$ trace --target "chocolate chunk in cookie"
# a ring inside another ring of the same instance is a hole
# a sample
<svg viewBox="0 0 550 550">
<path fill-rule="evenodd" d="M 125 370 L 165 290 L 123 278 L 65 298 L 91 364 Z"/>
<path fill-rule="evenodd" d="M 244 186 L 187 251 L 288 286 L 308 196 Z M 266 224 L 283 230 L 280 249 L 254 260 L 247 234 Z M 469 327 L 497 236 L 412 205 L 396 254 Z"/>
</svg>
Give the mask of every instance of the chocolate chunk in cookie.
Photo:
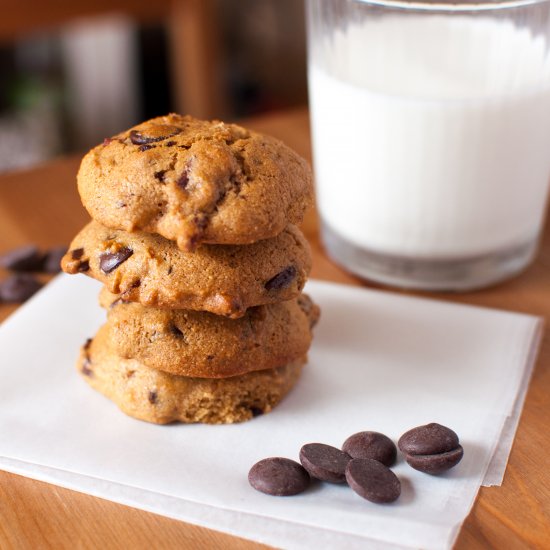
<svg viewBox="0 0 550 550">
<path fill-rule="evenodd" d="M 101 271 L 106 274 L 110 273 L 117 268 L 121 264 L 129 258 L 133 253 L 132 249 L 125 247 L 123 247 L 113 252 L 105 252 L 100 255 L 99 259 L 99 263 Z"/>
</svg>

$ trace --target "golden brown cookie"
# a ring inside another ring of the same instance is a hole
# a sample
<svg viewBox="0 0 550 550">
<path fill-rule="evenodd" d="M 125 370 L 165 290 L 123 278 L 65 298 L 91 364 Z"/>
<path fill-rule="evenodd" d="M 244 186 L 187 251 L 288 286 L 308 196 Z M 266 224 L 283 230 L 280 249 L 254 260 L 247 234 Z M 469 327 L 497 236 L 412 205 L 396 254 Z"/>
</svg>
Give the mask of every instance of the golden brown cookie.
<svg viewBox="0 0 550 550">
<path fill-rule="evenodd" d="M 222 244 L 246 244 L 276 236 L 290 223 L 300 223 L 307 208 L 311 205 L 313 196 L 311 171 L 306 161 L 278 140 L 245 129 L 239 126 L 218 121 L 201 121 L 188 116 L 172 114 L 150 120 L 108 139 L 90 151 L 83 159 L 78 175 L 78 186 L 82 201 L 92 218 L 106 226 L 127 231 L 142 230 L 159 234 L 176 242 L 182 250 L 193 250 L 200 242 Z"/>
<path fill-rule="evenodd" d="M 291 225 L 274 238 L 243 246 L 219 245 L 203 245 L 193 253 L 181 251 L 173 242 L 156 235 L 143 232 L 128 233 L 107 228 L 96 222 L 91 222 L 76 236 L 62 262 L 62 269 L 68 273 L 84 273 L 103 282 L 112 293 L 119 294 L 122 299 L 153 307 L 201 310 L 232 317 L 242 316 L 248 307 L 297 298 L 305 283 L 311 267 L 311 250 L 300 230 Z"/>
<path fill-rule="evenodd" d="M 284 366 L 222 379 L 211 379 L 176 376 L 145 366 L 136 360 L 120 358 L 99 335 L 82 347 L 77 366 L 83 377 L 90 385 L 113 401 L 125 413 L 138 419 L 160 424 L 173 422 L 218 424 L 240 422 L 270 411 L 279 403 L 295 384 L 305 362 L 305 357 Z"/>
<path fill-rule="evenodd" d="M 170 310 L 145 307 L 135 303 L 121 302 L 117 297 L 104 289 L 100 295 L 100 303 L 108 308 L 108 320 L 98 333 L 106 340 L 120 357 L 136 359 L 147 366 L 177 375 L 210 378 L 219 378 L 238 375 L 253 371 L 274 368 L 302 357 L 307 353 L 312 339 L 312 327 L 319 315 L 319 309 L 306 294 L 290 301 L 249 308 L 244 316 L 238 319 L 230 319 L 209 313 L 186 310 Z"/>
</svg>

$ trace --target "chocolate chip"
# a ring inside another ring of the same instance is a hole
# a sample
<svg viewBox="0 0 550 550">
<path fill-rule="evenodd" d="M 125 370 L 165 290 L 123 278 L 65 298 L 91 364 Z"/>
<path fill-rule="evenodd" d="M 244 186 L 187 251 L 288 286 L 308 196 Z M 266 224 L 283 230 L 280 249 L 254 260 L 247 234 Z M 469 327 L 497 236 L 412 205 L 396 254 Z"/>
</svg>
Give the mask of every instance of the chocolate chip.
<svg viewBox="0 0 550 550">
<path fill-rule="evenodd" d="M 142 145 L 139 147 L 139 151 L 142 152 L 149 150 L 156 147 L 156 145 L 148 144 L 144 144 L 146 145 Z"/>
<path fill-rule="evenodd" d="M 48 250 L 44 258 L 42 268 L 44 272 L 49 273 L 57 273 L 61 271 L 61 267 L 60 264 L 61 260 L 67 251 L 67 247 L 63 246 L 59 246 Z"/>
<path fill-rule="evenodd" d="M 89 270 L 89 260 L 83 260 L 78 264 L 77 269 L 78 272 L 85 272 Z"/>
<path fill-rule="evenodd" d="M 180 189 L 185 190 L 189 182 L 189 178 L 187 170 L 185 170 L 179 177 L 176 181 L 177 185 Z"/>
<path fill-rule="evenodd" d="M 430 474 L 439 474 L 452 468 L 458 464 L 463 457 L 463 448 L 459 445 L 455 450 L 442 453 L 430 455 L 406 455 L 406 461 L 411 467 L 419 471 Z"/>
<path fill-rule="evenodd" d="M 90 377 L 93 376 L 93 371 L 91 367 L 91 360 L 89 352 L 92 343 L 92 339 L 88 338 L 82 347 L 84 357 L 82 361 L 81 368 L 81 373 L 86 376 Z"/>
<path fill-rule="evenodd" d="M 258 407 L 250 407 L 250 411 L 251 411 L 253 417 L 256 417 L 264 414 L 264 410 Z"/>
<path fill-rule="evenodd" d="M 180 338 L 184 337 L 184 333 L 174 324 L 172 322 L 169 326 L 169 329 L 172 334 L 178 338 Z"/>
<path fill-rule="evenodd" d="M 117 268 L 130 257 L 131 257 L 134 251 L 129 248 L 123 247 L 118 250 L 114 252 L 106 252 L 100 255 L 100 267 L 102 271 L 106 274 L 111 272 Z"/>
<path fill-rule="evenodd" d="M 0 256 L 0 267 L 15 271 L 37 271 L 41 270 L 44 256 L 35 245 L 26 245 L 12 250 Z"/>
<path fill-rule="evenodd" d="M 329 445 L 318 443 L 311 443 L 303 445 L 299 455 L 302 465 L 312 477 L 325 481 L 336 483 L 343 483 L 345 480 L 345 475 L 346 467 L 351 458 L 348 454 L 336 448 Z"/>
<path fill-rule="evenodd" d="M 71 251 L 71 258 L 74 260 L 78 260 L 82 257 L 84 253 L 84 249 L 83 248 L 79 248 Z"/>
<path fill-rule="evenodd" d="M 195 225 L 198 231 L 200 232 L 204 230 L 208 224 L 208 217 L 203 214 L 199 214 L 201 215 L 196 215 L 193 220 L 193 222 Z"/>
<path fill-rule="evenodd" d="M 169 141 L 167 142 L 166 142 L 165 146 L 170 147 L 176 145 L 176 142 L 174 141 Z"/>
<path fill-rule="evenodd" d="M 394 501 L 400 496 L 401 490 L 401 483 L 394 473 L 380 462 L 367 458 L 362 459 L 353 459 L 348 463 L 345 474 L 347 482 L 352 489 L 363 498 L 375 503 L 389 503 Z"/>
<path fill-rule="evenodd" d="M 9 277 L 0 283 L 0 301 L 6 302 L 17 303 L 22 302 L 28 299 L 42 287 L 42 283 L 33 276 L 27 273 L 18 273 Z"/>
<path fill-rule="evenodd" d="M 268 291 L 273 290 L 282 290 L 287 288 L 291 285 L 297 274 L 297 270 L 295 266 L 289 266 L 282 271 L 266 282 L 264 286 Z"/>
<path fill-rule="evenodd" d="M 405 455 L 407 463 L 413 468 L 426 473 L 437 474 L 447 470 L 457 465 L 463 457 L 463 449 L 460 445 L 458 436 L 453 430 L 436 423 L 430 423 L 410 430 L 401 436 L 398 442 L 398 447 Z"/>
<path fill-rule="evenodd" d="M 85 357 L 82 364 L 81 369 L 82 374 L 89 377 L 93 376 L 93 371 L 91 368 L 91 362 L 89 358 L 90 357 Z"/>
<path fill-rule="evenodd" d="M 154 173 L 154 176 L 158 181 L 163 182 L 165 181 L 164 176 L 165 176 L 166 170 L 161 170 Z"/>
<path fill-rule="evenodd" d="M 164 125 L 156 125 L 148 127 L 147 132 L 132 130 L 129 136 L 131 142 L 135 145 L 144 145 L 159 142 L 174 136 L 180 133 L 181 129 L 174 126 Z"/>
<path fill-rule="evenodd" d="M 392 440 L 383 434 L 371 431 L 363 431 L 355 434 L 347 438 L 342 447 L 342 450 L 347 453 L 353 458 L 368 458 L 376 460 L 380 462 L 386 466 L 390 466 L 394 464 L 396 459 L 397 451 L 396 447 Z"/>
<path fill-rule="evenodd" d="M 123 305 L 131 303 L 130 301 L 126 300 L 122 297 L 119 297 L 116 299 L 110 304 L 109 309 L 111 309 L 118 305 Z"/>
<path fill-rule="evenodd" d="M 149 391 L 148 396 L 148 400 L 152 405 L 156 404 L 158 399 L 158 395 L 156 391 Z"/>
<path fill-rule="evenodd" d="M 456 449 L 459 444 L 459 439 L 456 433 L 452 430 L 446 427 L 436 423 L 429 424 L 417 427 L 408 431 L 402 435 L 398 442 L 398 447 L 404 454 L 415 455 L 429 455 L 447 452 Z"/>
<path fill-rule="evenodd" d="M 250 485 L 257 490 L 270 495 L 279 496 L 288 496 L 297 494 L 303 492 L 308 486 L 310 482 L 310 478 L 307 472 L 301 465 L 294 461 L 286 458 L 276 457 L 264 459 L 256 463 L 249 471 L 248 478 Z"/>
<path fill-rule="evenodd" d="M 136 145 L 140 145 L 149 143 L 152 140 L 146 136 L 144 136 L 141 132 L 133 130 L 134 131 L 131 131 L 129 136 L 132 143 Z"/>
</svg>

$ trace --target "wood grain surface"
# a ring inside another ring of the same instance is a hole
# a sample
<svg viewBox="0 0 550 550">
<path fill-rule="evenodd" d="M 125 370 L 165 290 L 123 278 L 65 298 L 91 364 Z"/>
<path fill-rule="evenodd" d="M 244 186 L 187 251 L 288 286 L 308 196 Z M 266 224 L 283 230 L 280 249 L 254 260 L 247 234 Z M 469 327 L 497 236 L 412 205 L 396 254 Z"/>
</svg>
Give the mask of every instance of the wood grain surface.
<svg viewBox="0 0 550 550">
<path fill-rule="evenodd" d="M 262 547 L 258 544 L 21 477 L 0 472 L 0 549 L 144 548 L 218 548 L 242 550 Z M 471 514 L 465 522 L 455 548 L 463 550 L 550 548 L 550 338 L 547 324 L 540 354 L 519 426 L 503 485 L 499 487 L 482 488 Z M 58 160 L 32 170 L 0 176 L 0 251 L 31 242 L 46 246 L 68 242 L 88 218 L 78 199 L 75 182 L 78 158 Z M 420 294 L 456 302 L 474 304 L 550 317 L 550 231 L 547 227 L 538 257 L 532 266 L 513 280 L 480 292 L 463 294 Z M 306 157 L 310 159 L 310 140 L 307 111 L 300 110 L 248 121 L 247 125 L 281 138 Z M 313 277 L 337 282 L 374 287 L 346 273 L 327 258 L 319 241 L 315 214 L 311 213 L 304 223 L 304 230 L 314 249 Z M 15 306 L 3 305 L 0 309 L 0 319 L 5 318 Z"/>
</svg>

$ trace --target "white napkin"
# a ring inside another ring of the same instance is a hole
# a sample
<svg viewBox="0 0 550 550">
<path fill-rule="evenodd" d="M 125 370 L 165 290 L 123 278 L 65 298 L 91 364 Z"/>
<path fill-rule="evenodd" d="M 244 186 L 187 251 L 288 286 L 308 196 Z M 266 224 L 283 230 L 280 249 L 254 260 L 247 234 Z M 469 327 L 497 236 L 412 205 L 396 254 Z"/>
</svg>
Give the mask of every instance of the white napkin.
<svg viewBox="0 0 550 550">
<path fill-rule="evenodd" d="M 112 403 L 86 385 L 73 368 L 79 347 L 86 338 L 92 336 L 105 316 L 97 304 L 98 284 L 84 277 L 59 277 L 0 326 L 0 468 L 161 514 L 284 548 L 371 548 L 450 548 L 481 484 L 499 484 L 502 478 L 536 354 L 540 318 L 313 281 L 306 288 L 323 310 L 305 373 L 294 390 L 275 411 L 243 424 L 227 426 L 181 425 L 155 426 L 122 415 Z M 379 506 L 363 500 L 344 485 L 319 484 L 295 498 L 270 497 L 251 489 L 246 479 L 249 468 L 259 459 L 270 456 L 285 456 L 296 459 L 302 443 L 317 441 L 340 446 L 346 437 L 359 430 L 379 430 L 396 440 L 405 430 L 433 421 L 448 425 L 458 433 L 466 453 L 458 467 L 437 478 L 413 470 L 401 459 L 393 470 L 402 480 L 402 496 L 394 504 Z"/>
</svg>

